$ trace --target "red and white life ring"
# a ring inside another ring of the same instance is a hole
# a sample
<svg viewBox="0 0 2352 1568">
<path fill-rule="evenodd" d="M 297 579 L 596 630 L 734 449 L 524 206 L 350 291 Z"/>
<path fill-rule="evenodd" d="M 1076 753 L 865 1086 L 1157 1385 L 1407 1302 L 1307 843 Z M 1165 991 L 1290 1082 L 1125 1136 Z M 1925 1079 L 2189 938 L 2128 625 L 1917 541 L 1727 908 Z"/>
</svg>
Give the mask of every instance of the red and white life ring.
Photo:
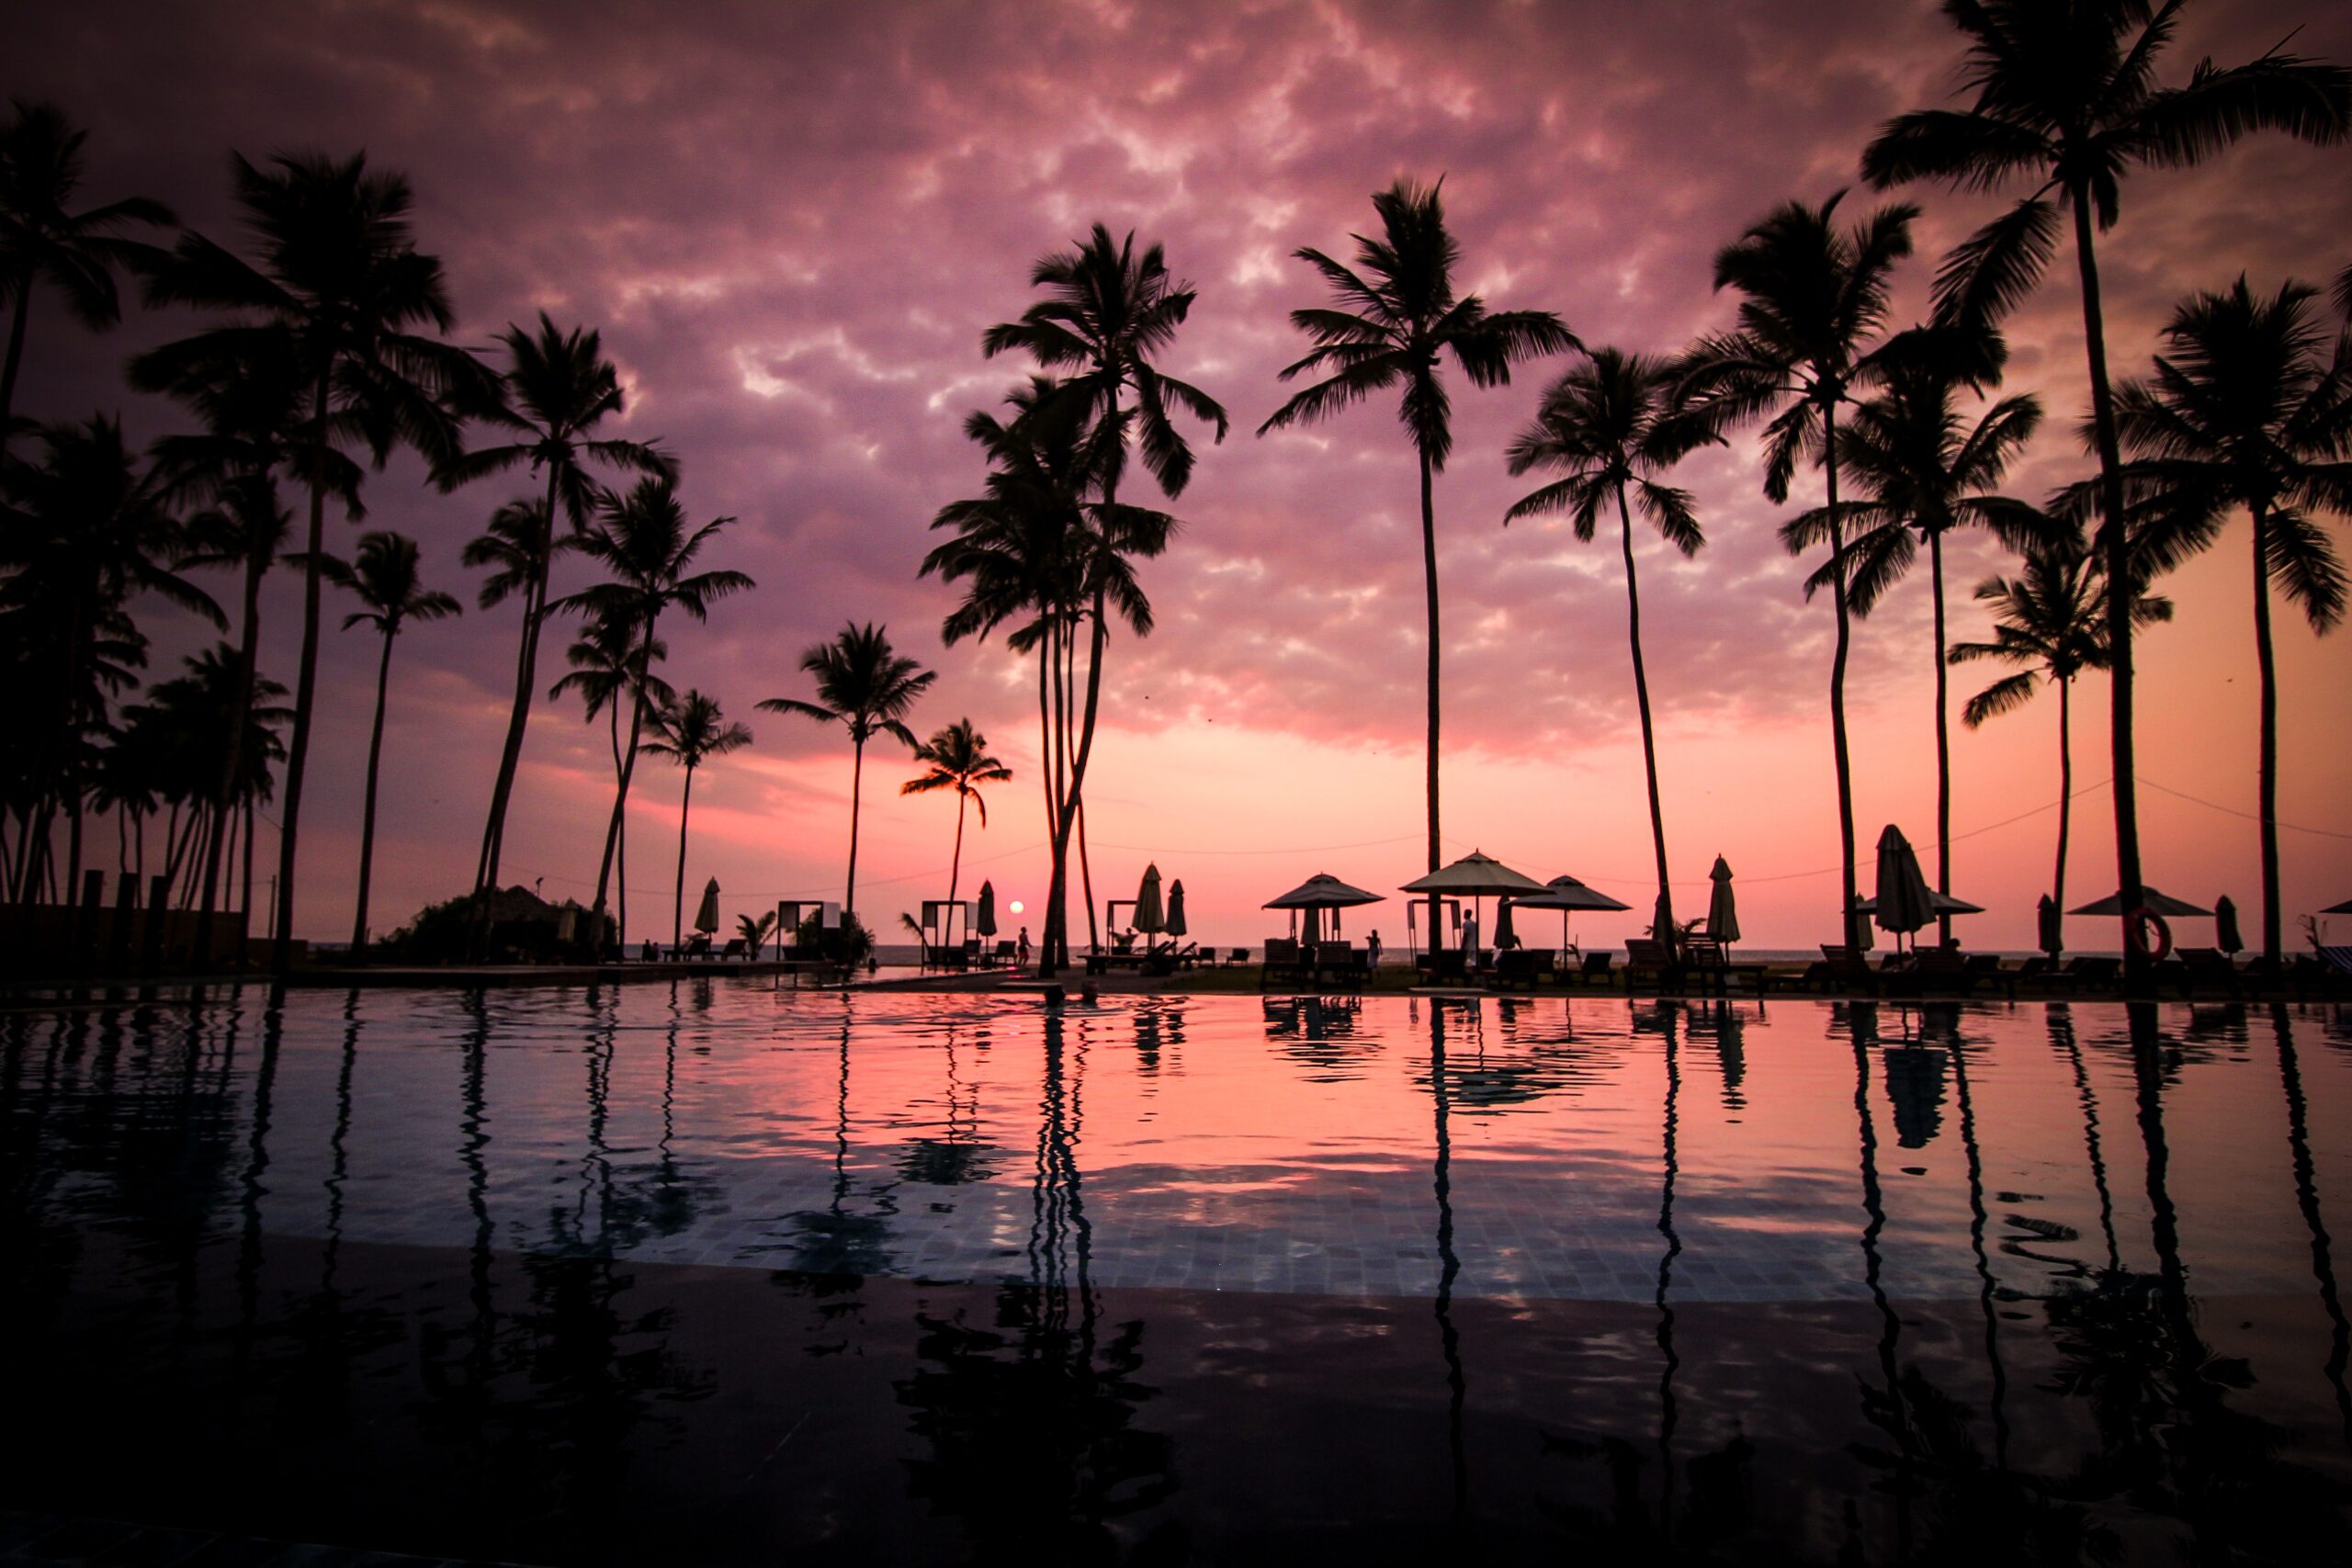
<svg viewBox="0 0 2352 1568">
<path fill-rule="evenodd" d="M 2173 952 L 2173 941 L 2167 924 L 2160 915 L 2144 906 L 2133 908 L 2125 918 L 2126 933 L 2133 948 L 2154 963 L 2162 964 Z"/>
</svg>

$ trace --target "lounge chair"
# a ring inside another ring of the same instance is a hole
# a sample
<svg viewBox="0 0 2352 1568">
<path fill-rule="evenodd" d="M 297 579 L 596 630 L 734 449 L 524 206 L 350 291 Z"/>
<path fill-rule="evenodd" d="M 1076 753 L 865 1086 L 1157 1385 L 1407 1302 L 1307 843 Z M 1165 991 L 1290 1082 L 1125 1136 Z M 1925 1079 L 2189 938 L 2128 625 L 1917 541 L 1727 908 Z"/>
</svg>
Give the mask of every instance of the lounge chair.
<svg viewBox="0 0 2352 1568">
<path fill-rule="evenodd" d="M 728 939 L 719 955 L 722 960 L 729 959 L 748 961 L 751 955 L 747 942 L 741 937 Z"/>
<path fill-rule="evenodd" d="M 1297 939 L 1276 938 L 1268 940 L 1263 946 L 1261 986 L 1282 981 L 1296 983 L 1306 978 L 1307 966 L 1302 958 Z"/>
<path fill-rule="evenodd" d="M 1227 957 L 1223 961 L 1226 966 L 1240 965 L 1248 962 L 1250 950 L 1246 947 L 1234 947 L 1229 950 Z"/>
<path fill-rule="evenodd" d="M 1613 967 L 1614 953 L 1609 950 L 1600 950 L 1582 953 L 1580 966 L 1570 972 L 1579 986 L 1588 987 L 1613 988 L 1615 975 Z"/>
<path fill-rule="evenodd" d="M 1655 939 L 1627 938 L 1626 986 L 1629 993 L 1646 981 L 1662 988 L 1679 977 L 1679 966 L 1672 949 L 1668 943 Z"/>
<path fill-rule="evenodd" d="M 2237 967 L 2229 955 L 2214 948 L 2179 949 L 2177 955 L 2183 966 L 2188 988 L 2191 994 L 2218 995 L 2233 998 L 2243 996 L 2244 987 Z"/>
<path fill-rule="evenodd" d="M 1526 988 L 1532 991 L 1554 973 L 1555 954 L 1549 950 L 1514 949 L 1498 953 L 1488 984 L 1498 989 Z"/>
<path fill-rule="evenodd" d="M 1320 942 L 1317 946 L 1313 967 L 1318 977 L 1341 980 L 1351 986 L 1359 986 L 1368 972 L 1368 953 L 1345 941 Z"/>
<path fill-rule="evenodd" d="M 2056 978 L 2071 990 L 2120 990 L 2122 977 L 2122 964 L 2120 958 L 2109 956 L 2079 956 L 2068 962 Z"/>
<path fill-rule="evenodd" d="M 1821 944 L 1823 959 L 1808 966 L 1799 982 L 1807 989 L 1826 992 L 1847 992 L 1866 996 L 1876 996 L 1882 977 L 1857 951 L 1840 944 Z"/>
<path fill-rule="evenodd" d="M 1967 954 L 1963 966 L 1963 976 L 1970 994 L 1998 988 L 2013 998 L 2016 992 L 2016 976 L 2005 968 L 1998 954 L 1993 953 Z"/>
<path fill-rule="evenodd" d="M 675 956 L 680 961 L 708 960 L 711 955 L 711 937 L 707 933 L 698 932 L 687 938 L 684 944 L 675 950 Z"/>
</svg>

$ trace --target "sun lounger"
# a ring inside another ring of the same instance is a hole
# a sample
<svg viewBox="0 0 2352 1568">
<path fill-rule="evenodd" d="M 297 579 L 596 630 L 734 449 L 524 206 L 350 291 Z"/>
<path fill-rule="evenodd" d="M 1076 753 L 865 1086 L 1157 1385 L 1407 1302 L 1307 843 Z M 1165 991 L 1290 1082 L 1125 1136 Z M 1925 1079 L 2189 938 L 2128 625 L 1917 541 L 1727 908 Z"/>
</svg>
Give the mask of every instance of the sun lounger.
<svg viewBox="0 0 2352 1568">
<path fill-rule="evenodd" d="M 2122 977 L 2122 964 L 2120 958 L 2109 956 L 2078 956 L 2066 964 L 2064 969 L 2058 972 L 2057 979 L 2071 990 L 2120 990 Z"/>
<path fill-rule="evenodd" d="M 1245 964 L 1249 959 L 1249 949 L 1245 947 L 1235 947 L 1230 949 L 1224 962 L 1225 966 Z"/>
<path fill-rule="evenodd" d="M 719 955 L 722 960 L 731 959 L 748 961 L 751 955 L 748 945 L 741 937 L 729 939 Z"/>
<path fill-rule="evenodd" d="M 1555 954 L 1549 950 L 1513 949 L 1498 953 L 1488 984 L 1495 989 L 1533 989 L 1555 976 Z"/>
<path fill-rule="evenodd" d="M 1630 991 L 1645 983 L 1662 987 L 1673 977 L 1677 965 L 1671 947 L 1655 939 L 1627 938 L 1626 987 Z"/>
<path fill-rule="evenodd" d="M 1307 966 L 1303 960 L 1298 940 L 1276 937 L 1264 942 L 1261 986 L 1282 983 L 1296 984 L 1307 979 Z"/>
<path fill-rule="evenodd" d="M 1860 954 L 1845 945 L 1821 944 L 1823 959 L 1808 966 L 1800 982 L 1808 991 L 1844 992 L 1867 996 L 1876 995 L 1880 986 L 1880 972 L 1873 971 Z"/>
<path fill-rule="evenodd" d="M 1613 988 L 1615 975 L 1613 967 L 1614 953 L 1608 949 L 1582 953 L 1580 965 L 1568 973 L 1581 987 Z"/>
</svg>

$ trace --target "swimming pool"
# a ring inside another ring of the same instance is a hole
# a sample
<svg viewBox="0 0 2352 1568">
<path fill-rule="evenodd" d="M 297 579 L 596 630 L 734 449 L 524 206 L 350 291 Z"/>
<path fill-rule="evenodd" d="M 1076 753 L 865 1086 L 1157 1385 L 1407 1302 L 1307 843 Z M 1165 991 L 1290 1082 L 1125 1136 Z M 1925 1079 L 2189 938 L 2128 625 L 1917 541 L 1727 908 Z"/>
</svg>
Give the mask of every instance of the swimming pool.
<svg viewBox="0 0 2352 1568">
<path fill-rule="evenodd" d="M 1057 1011 L 982 996 L 812 994 L 712 979 L 576 990 L 222 992 L 0 1018 L 10 1406 L 0 1506 L 424 1554 L 559 1562 L 1439 1560 L 1476 1553 L 1822 1562 L 2170 1555 L 2178 1545 L 2301 1561 L 2352 1557 L 2352 1405 L 2326 1205 L 2352 1188 L 2352 1021 L 2341 1009 L 1293 998 L 1135 997 Z"/>
</svg>

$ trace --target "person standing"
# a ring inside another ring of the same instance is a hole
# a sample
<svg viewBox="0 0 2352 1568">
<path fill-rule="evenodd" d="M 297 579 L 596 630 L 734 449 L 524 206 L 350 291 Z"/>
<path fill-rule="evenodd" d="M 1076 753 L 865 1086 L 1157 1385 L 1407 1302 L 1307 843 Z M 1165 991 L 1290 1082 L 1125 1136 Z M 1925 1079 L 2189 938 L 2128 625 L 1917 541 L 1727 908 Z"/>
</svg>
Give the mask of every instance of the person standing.
<svg viewBox="0 0 2352 1568">
<path fill-rule="evenodd" d="M 1380 963 L 1382 951 L 1382 943 L 1379 932 L 1375 928 L 1370 932 L 1367 942 L 1368 967 L 1376 970 Z"/>
<path fill-rule="evenodd" d="M 1478 918 L 1475 910 L 1464 918 L 1462 929 L 1462 938 L 1464 949 L 1464 964 L 1465 974 L 1475 973 L 1478 966 L 1480 937 Z"/>
<path fill-rule="evenodd" d="M 1019 931 L 1017 953 L 1017 966 L 1024 969 L 1029 966 L 1031 960 L 1031 943 L 1029 934 L 1024 924 Z"/>
</svg>

